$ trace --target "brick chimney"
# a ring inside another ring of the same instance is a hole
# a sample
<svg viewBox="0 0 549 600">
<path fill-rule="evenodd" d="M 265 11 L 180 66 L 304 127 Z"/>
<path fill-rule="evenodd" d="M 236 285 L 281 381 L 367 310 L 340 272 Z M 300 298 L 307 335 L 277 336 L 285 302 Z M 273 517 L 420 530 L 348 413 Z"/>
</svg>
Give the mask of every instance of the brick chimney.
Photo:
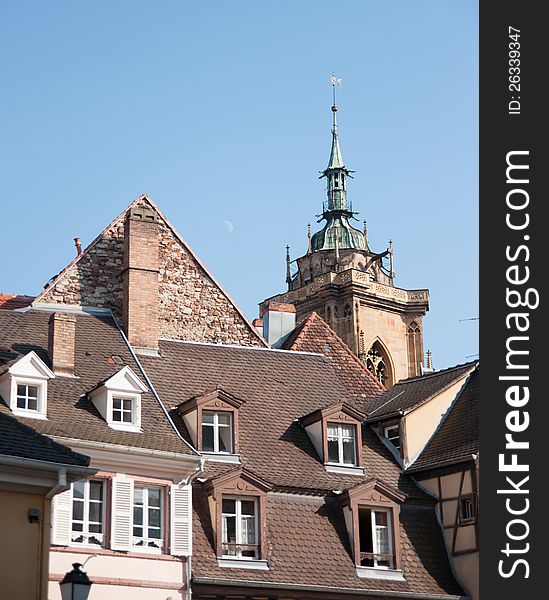
<svg viewBox="0 0 549 600">
<path fill-rule="evenodd" d="M 261 305 L 260 310 L 260 316 L 263 320 L 263 336 L 273 347 L 277 348 L 281 347 L 290 332 L 295 328 L 296 320 L 296 309 L 293 304 L 281 303 L 269 301 Z"/>
<path fill-rule="evenodd" d="M 54 312 L 50 317 L 49 322 L 48 351 L 54 373 L 58 375 L 66 375 L 70 376 L 74 375 L 75 359 L 75 339 L 76 317 L 72 314 Z"/>
<path fill-rule="evenodd" d="M 127 212 L 124 225 L 123 299 L 122 323 L 130 344 L 137 350 L 158 351 L 159 323 L 159 230 L 157 213 L 150 208 L 134 207 Z"/>
</svg>

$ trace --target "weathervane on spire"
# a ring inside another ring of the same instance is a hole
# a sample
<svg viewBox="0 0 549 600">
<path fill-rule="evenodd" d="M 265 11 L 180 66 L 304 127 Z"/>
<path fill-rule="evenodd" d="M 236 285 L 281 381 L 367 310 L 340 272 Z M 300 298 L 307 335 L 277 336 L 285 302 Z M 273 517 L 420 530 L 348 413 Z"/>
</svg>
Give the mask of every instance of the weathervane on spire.
<svg viewBox="0 0 549 600">
<path fill-rule="evenodd" d="M 336 77 L 334 73 L 332 73 L 330 80 L 333 90 L 333 105 L 335 108 L 336 104 L 336 87 L 341 87 L 342 83 L 342 79 Z"/>
</svg>

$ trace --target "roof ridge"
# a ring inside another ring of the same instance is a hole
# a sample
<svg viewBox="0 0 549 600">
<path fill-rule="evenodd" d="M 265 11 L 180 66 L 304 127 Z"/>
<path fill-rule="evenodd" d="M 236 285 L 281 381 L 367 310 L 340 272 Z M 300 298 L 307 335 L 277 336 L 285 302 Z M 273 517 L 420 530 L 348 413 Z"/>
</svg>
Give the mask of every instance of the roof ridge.
<svg viewBox="0 0 549 600">
<path fill-rule="evenodd" d="M 32 305 L 36 302 L 40 302 L 50 288 L 58 282 L 74 265 L 78 263 L 101 238 L 110 229 L 116 224 L 122 220 L 127 211 L 141 201 L 146 201 L 158 214 L 172 233 L 206 275 L 225 297 L 243 320 L 251 332 L 264 346 L 269 345 L 253 326 L 249 319 L 239 307 L 227 291 L 219 283 L 202 261 L 167 218 L 161 210 L 154 202 L 147 193 L 143 193 L 133 201 L 105 228 L 101 232 L 86 248 L 67 265 L 39 295 L 34 298 Z"/>
<path fill-rule="evenodd" d="M 372 379 L 372 383 L 375 382 L 376 387 L 378 387 L 380 392 L 386 391 L 385 389 L 378 380 L 374 377 L 364 364 L 352 351 L 344 341 L 316 311 L 312 311 L 308 316 L 301 324 L 302 329 L 290 347 L 294 347 L 297 343 L 304 336 L 306 329 L 311 326 L 314 321 L 318 322 L 326 330 L 342 345 L 343 349 L 346 353 L 354 362 L 368 377 Z"/>
<path fill-rule="evenodd" d="M 479 364 L 479 360 L 462 363 L 433 372 L 406 378 L 400 380 L 396 382 L 394 387 L 398 385 L 404 384 L 415 381 L 420 380 L 430 379 L 441 375 L 446 374 L 454 370 L 462 369 L 468 367 L 472 367 Z"/>
</svg>

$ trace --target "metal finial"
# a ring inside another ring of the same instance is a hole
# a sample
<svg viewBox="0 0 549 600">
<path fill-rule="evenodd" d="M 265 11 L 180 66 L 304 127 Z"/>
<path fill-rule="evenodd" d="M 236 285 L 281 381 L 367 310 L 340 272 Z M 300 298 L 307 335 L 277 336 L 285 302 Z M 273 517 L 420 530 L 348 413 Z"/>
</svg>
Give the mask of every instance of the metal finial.
<svg viewBox="0 0 549 600">
<path fill-rule="evenodd" d="M 311 230 L 311 226 L 309 222 L 307 226 L 308 247 L 307 254 L 311 254 L 312 253 L 312 249 Z"/>
<path fill-rule="evenodd" d="M 427 369 L 432 369 L 432 354 L 430 350 L 427 350 L 426 357 L 427 355 Z"/>
<path fill-rule="evenodd" d="M 286 247 L 286 282 L 289 286 L 291 282 L 291 276 L 290 265 L 291 261 L 290 254 L 290 248 L 288 244 Z"/>
<path fill-rule="evenodd" d="M 391 238 L 389 241 L 389 247 L 390 267 L 390 276 L 393 280 L 395 276 L 394 267 L 393 245 L 393 242 Z"/>
</svg>

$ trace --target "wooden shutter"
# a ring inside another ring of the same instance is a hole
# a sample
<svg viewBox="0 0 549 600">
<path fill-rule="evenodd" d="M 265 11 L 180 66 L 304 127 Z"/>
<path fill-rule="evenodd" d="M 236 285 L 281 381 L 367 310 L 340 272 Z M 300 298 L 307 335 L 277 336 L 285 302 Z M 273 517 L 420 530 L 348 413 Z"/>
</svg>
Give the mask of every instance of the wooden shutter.
<svg viewBox="0 0 549 600">
<path fill-rule="evenodd" d="M 192 553 L 192 497 L 191 486 L 187 485 L 181 488 L 176 485 L 172 485 L 170 491 L 170 554 L 180 556 L 190 556 Z"/>
<path fill-rule="evenodd" d="M 52 520 L 51 543 L 57 545 L 68 546 L 70 542 L 70 538 L 72 522 L 72 494 L 70 489 L 53 496 L 51 508 L 52 514 Z"/>
<path fill-rule="evenodd" d="M 133 534 L 133 480 L 115 476 L 112 480 L 112 499 L 111 522 L 111 549 L 116 550 L 131 551 Z"/>
</svg>

